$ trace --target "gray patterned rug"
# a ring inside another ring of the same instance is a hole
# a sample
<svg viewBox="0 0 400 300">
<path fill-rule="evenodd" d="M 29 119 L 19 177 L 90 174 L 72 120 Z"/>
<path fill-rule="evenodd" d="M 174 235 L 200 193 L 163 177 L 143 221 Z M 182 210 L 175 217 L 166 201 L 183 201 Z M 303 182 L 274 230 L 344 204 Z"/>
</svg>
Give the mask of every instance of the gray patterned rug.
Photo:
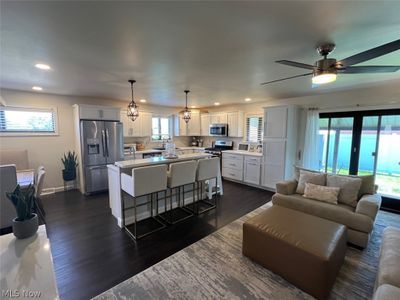
<svg viewBox="0 0 400 300">
<path fill-rule="evenodd" d="M 178 252 L 153 266 L 94 298 L 98 300 L 103 299 L 261 299 L 314 299 L 279 276 L 253 262 L 242 255 L 242 223 L 250 217 L 269 207 L 269 203 L 222 228 L 216 232 Z M 368 299 L 372 297 L 377 268 L 382 230 L 389 225 L 400 227 L 400 215 L 380 211 L 378 215 L 373 235 L 368 247 L 363 251 L 350 247 L 348 248 L 344 264 L 341 269 L 329 299 Z"/>
</svg>

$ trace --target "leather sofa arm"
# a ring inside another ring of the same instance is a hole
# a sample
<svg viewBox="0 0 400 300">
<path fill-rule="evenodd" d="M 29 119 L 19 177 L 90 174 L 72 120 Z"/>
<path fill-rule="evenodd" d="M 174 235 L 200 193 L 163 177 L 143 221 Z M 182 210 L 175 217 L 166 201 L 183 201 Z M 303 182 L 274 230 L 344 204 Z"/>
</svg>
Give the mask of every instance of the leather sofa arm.
<svg viewBox="0 0 400 300">
<path fill-rule="evenodd" d="M 381 203 L 382 200 L 380 195 L 376 194 L 373 195 L 367 194 L 361 197 L 361 198 L 358 202 L 355 212 L 361 214 L 368 216 L 373 220 L 375 220 L 376 215 L 379 210 Z"/>
<path fill-rule="evenodd" d="M 295 180 L 287 180 L 289 181 L 284 181 L 276 183 L 276 192 L 281 194 L 288 195 L 294 194 L 296 190 L 298 182 Z"/>
</svg>

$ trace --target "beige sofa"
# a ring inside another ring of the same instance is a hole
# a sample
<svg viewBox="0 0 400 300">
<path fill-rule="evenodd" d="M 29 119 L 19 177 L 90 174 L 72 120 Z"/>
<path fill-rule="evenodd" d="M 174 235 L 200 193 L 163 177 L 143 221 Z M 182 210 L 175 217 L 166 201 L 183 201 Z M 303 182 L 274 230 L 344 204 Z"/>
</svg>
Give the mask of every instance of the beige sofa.
<svg viewBox="0 0 400 300">
<path fill-rule="evenodd" d="M 384 231 L 382 240 L 378 272 L 376 280 L 376 290 L 373 297 L 373 300 L 385 300 L 400 299 L 400 228 L 388 227 Z"/>
<path fill-rule="evenodd" d="M 367 246 L 374 224 L 375 219 L 381 203 L 381 197 L 377 194 L 367 194 L 361 195 L 355 207 L 344 204 L 332 204 L 311 199 L 306 198 L 300 194 L 296 194 L 298 180 L 293 180 L 281 182 L 276 185 L 276 193 L 272 198 L 273 204 L 283 206 L 292 209 L 300 211 L 326 219 L 346 226 L 348 230 L 348 242 L 364 248 Z"/>
</svg>

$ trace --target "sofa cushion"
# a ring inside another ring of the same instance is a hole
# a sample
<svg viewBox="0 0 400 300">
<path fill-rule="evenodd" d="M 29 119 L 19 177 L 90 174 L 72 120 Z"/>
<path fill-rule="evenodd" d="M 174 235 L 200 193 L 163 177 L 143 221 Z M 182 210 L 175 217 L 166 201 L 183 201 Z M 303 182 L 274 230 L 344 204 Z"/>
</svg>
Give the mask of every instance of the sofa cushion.
<svg viewBox="0 0 400 300">
<path fill-rule="evenodd" d="M 400 287 L 396 287 L 391 285 L 386 284 L 382 284 L 384 285 L 379 286 L 375 293 L 374 292 L 373 300 L 387 300 L 400 299 Z"/>
<path fill-rule="evenodd" d="M 300 194 L 304 194 L 305 186 L 306 183 L 310 183 L 318 185 L 322 185 L 325 186 L 326 184 L 326 175 L 325 173 L 321 173 L 311 172 L 303 170 L 300 170 L 300 175 L 296 191 L 296 193 Z"/>
<path fill-rule="evenodd" d="M 349 205 L 353 207 L 357 206 L 358 195 L 359 193 L 362 181 L 360 178 L 354 178 L 346 176 L 333 175 L 327 174 L 327 186 L 332 187 L 339 187 L 340 189 L 338 198 L 338 202 Z"/>
<path fill-rule="evenodd" d="M 300 211 L 332 221 L 346 226 L 350 229 L 356 230 L 367 233 L 370 233 L 373 227 L 373 220 L 369 217 L 365 215 L 355 213 L 354 208 L 350 206 L 340 203 L 337 205 L 327 203 L 305 198 L 301 195 L 297 194 L 288 195 L 276 194 L 271 198 L 274 205 L 279 205 Z"/>
<path fill-rule="evenodd" d="M 388 227 L 384 230 L 383 234 L 381 246 L 381 250 L 379 264 L 377 279 L 377 286 L 384 284 L 388 284 L 400 287 L 400 264 L 398 263 L 400 260 L 400 228 Z"/>
<path fill-rule="evenodd" d="M 362 182 L 358 196 L 358 198 L 366 194 L 375 194 L 376 190 L 375 181 L 375 175 L 367 175 L 363 176 L 353 175 L 339 175 L 342 176 L 354 178 L 359 178 L 363 181 Z M 299 166 L 294 166 L 294 179 L 298 181 L 299 181 L 300 174 L 300 170 L 302 170 L 314 173 L 324 173 L 316 170 L 307 169 Z"/>
<path fill-rule="evenodd" d="M 330 187 L 312 184 L 313 183 L 306 183 L 305 186 L 305 191 L 303 195 L 303 197 L 304 197 L 333 204 L 338 204 L 338 197 L 340 190 L 340 188 L 336 187 Z"/>
</svg>

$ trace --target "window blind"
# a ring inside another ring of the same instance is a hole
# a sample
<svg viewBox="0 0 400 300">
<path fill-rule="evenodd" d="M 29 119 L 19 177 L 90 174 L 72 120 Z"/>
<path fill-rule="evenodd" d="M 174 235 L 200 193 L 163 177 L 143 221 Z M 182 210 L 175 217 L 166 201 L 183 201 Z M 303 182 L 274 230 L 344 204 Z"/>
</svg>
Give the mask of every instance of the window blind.
<svg viewBox="0 0 400 300">
<path fill-rule="evenodd" d="M 252 142 L 257 142 L 262 141 L 263 133 L 263 118 L 260 116 L 250 116 L 246 118 L 246 137 L 247 141 Z"/>
<path fill-rule="evenodd" d="M 0 132 L 7 133 L 56 133 L 56 114 L 55 110 L 51 109 L 36 109 L 28 108 L 0 107 Z"/>
</svg>

